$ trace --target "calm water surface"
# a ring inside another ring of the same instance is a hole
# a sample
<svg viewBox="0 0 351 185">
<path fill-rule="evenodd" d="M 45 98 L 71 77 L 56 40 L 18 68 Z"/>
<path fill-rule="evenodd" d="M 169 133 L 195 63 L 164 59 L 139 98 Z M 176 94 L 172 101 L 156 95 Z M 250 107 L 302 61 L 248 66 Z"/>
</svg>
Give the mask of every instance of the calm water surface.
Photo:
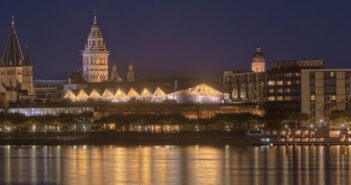
<svg viewBox="0 0 351 185">
<path fill-rule="evenodd" d="M 126 184 L 165 185 L 195 184 L 204 185 L 209 184 L 272 185 L 291 184 L 296 185 L 303 184 L 310 185 L 317 184 L 321 185 L 328 184 L 332 185 L 351 184 L 351 146 L 277 146 L 271 147 L 201 146 L 194 146 L 72 146 L 0 146 L 0 184 L 44 184 L 95 185 L 106 184 L 122 185 Z"/>
</svg>

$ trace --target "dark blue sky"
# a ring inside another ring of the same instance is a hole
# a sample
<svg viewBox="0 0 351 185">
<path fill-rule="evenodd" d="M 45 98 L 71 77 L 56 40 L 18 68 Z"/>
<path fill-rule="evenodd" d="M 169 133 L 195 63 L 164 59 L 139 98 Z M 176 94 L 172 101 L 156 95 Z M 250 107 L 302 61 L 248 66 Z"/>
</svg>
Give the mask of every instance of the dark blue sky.
<svg viewBox="0 0 351 185">
<path fill-rule="evenodd" d="M 202 0 L 126 0 L 122 1 L 114 0 L 41 0 L 2 0 L 0 10 L 0 49 L 2 54 L 9 32 L 11 15 L 15 16 L 16 28 L 22 47 L 29 42 L 34 67 L 35 79 L 64 79 L 74 70 L 81 69 L 82 61 L 80 51 L 84 46 L 93 18 L 93 10 L 97 8 L 98 23 L 102 29 L 107 46 L 111 53 L 110 64 L 116 63 L 120 74 L 124 78 L 129 61 L 134 61 L 137 77 L 180 76 L 199 76 L 206 75 L 220 77 L 225 69 L 249 69 L 250 59 L 258 42 L 262 46 L 267 62 L 275 59 L 316 58 L 321 58 L 327 61 L 330 67 L 351 67 L 351 13 L 350 8 L 351 4 L 347 1 L 317 1 L 313 0 L 303 1 L 261 0 L 252 1 Z"/>
</svg>

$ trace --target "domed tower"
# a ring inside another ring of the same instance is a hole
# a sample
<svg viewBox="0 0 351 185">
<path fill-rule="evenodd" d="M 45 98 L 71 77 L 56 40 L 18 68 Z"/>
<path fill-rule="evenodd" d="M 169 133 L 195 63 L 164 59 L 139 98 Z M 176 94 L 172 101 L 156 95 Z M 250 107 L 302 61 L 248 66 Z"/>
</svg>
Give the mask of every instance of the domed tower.
<svg viewBox="0 0 351 185">
<path fill-rule="evenodd" d="M 130 63 L 128 68 L 127 77 L 127 81 L 130 82 L 134 82 L 135 80 L 135 73 L 134 68 L 132 64 L 133 63 Z"/>
<path fill-rule="evenodd" d="M 94 21 L 85 45 L 85 49 L 82 51 L 83 61 L 83 78 L 88 82 L 100 82 L 108 80 L 109 75 L 108 74 L 108 60 L 109 52 L 106 48 L 106 44 L 104 42 L 103 38 L 102 33 L 97 23 L 97 19 L 95 15 L 94 17 Z"/>
<path fill-rule="evenodd" d="M 256 49 L 256 51 L 252 58 L 251 65 L 251 70 L 254 72 L 265 72 L 266 70 L 266 64 L 264 56 L 262 53 L 262 50 L 260 46 L 257 46 Z"/>
</svg>

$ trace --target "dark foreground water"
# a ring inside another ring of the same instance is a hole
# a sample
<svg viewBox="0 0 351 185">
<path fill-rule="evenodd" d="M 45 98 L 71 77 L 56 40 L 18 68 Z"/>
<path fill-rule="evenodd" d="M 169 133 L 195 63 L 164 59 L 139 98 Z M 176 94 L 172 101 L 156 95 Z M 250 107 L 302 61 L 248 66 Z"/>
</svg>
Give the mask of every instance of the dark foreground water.
<svg viewBox="0 0 351 185">
<path fill-rule="evenodd" d="M 0 184 L 58 184 L 81 185 L 90 184 L 103 185 L 112 184 L 116 185 L 123 184 L 142 184 L 163 185 L 172 184 L 176 185 L 185 184 L 213 185 L 218 184 L 263 185 L 279 185 L 290 184 L 297 185 L 301 184 L 312 185 L 316 184 L 320 185 L 327 184 L 334 185 L 351 184 L 351 146 L 276 146 L 272 147 L 202 146 L 191 146 L 69 146 L 0 146 Z"/>
</svg>

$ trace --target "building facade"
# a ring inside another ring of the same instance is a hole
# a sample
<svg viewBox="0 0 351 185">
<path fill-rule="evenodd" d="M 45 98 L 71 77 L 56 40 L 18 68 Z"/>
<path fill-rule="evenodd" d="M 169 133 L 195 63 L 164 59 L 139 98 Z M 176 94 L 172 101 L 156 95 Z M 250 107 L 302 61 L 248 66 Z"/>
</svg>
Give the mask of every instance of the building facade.
<svg viewBox="0 0 351 185">
<path fill-rule="evenodd" d="M 300 60 L 287 60 L 273 61 L 271 65 L 271 70 L 267 71 L 267 111 L 278 112 L 284 110 L 284 111 L 299 112 L 301 105 L 301 69 L 322 69 L 326 67 L 324 61 L 319 59 L 302 59 Z"/>
<path fill-rule="evenodd" d="M 351 69 L 303 69 L 301 73 L 301 112 L 308 114 L 310 117 L 318 122 L 321 121 L 326 120 L 334 110 L 343 110 L 351 108 Z"/>
<path fill-rule="evenodd" d="M 290 112 L 301 112 L 301 91 L 301 70 L 308 69 L 325 69 L 326 65 L 324 61 L 319 59 L 284 60 L 274 61 L 271 64 L 271 70 L 266 70 L 262 67 L 257 68 L 257 66 L 265 66 L 265 61 L 260 47 L 257 47 L 253 58 L 251 62 L 252 70 L 244 72 L 242 71 L 225 71 L 223 75 L 223 89 L 225 100 L 229 102 L 240 103 L 256 103 L 265 106 L 267 112 L 279 112 L 283 111 Z"/>
<path fill-rule="evenodd" d="M 36 98 L 56 100 L 61 99 L 63 95 L 63 87 L 66 81 L 64 80 L 34 80 L 34 85 L 36 94 Z"/>
<path fill-rule="evenodd" d="M 0 61 L 0 93 L 5 97 L 5 101 L 10 102 L 14 102 L 20 99 L 34 98 L 35 94 L 33 83 L 33 68 L 32 63 L 30 59 L 28 47 L 26 47 L 25 54 L 23 57 L 22 52 L 19 42 L 15 28 L 14 18 L 11 23 L 11 29 L 3 55 Z"/>
<path fill-rule="evenodd" d="M 264 103 L 266 100 L 266 63 L 261 47 L 257 46 L 254 54 L 251 61 L 251 71 L 224 71 L 223 76 L 223 89 L 224 97 L 225 101 L 240 103 Z"/>
<path fill-rule="evenodd" d="M 94 21 L 85 45 L 85 49 L 82 51 L 83 63 L 83 77 L 85 81 L 90 82 L 100 82 L 107 81 L 109 76 L 108 73 L 108 62 L 109 52 L 106 47 L 106 45 L 103 38 L 102 33 L 97 23 L 97 19 L 95 15 L 94 17 Z"/>
<path fill-rule="evenodd" d="M 266 73 L 262 72 L 250 72 L 234 73 L 231 71 L 227 71 L 224 75 L 224 85 L 225 99 L 232 101 L 230 102 L 245 103 L 264 103 L 266 100 Z"/>
</svg>

